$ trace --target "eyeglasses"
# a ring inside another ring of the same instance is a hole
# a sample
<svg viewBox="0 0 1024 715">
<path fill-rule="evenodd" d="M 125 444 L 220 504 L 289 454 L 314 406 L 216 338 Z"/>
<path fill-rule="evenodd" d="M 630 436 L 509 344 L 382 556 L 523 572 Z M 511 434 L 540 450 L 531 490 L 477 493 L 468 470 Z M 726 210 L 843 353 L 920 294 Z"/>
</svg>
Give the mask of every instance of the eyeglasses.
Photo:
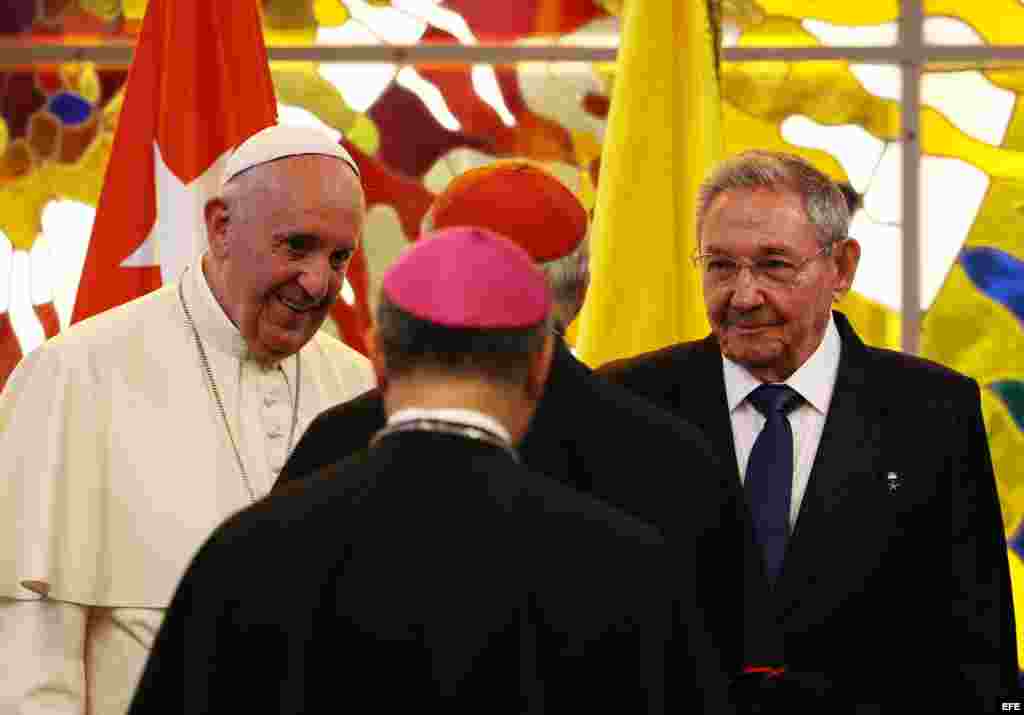
<svg viewBox="0 0 1024 715">
<path fill-rule="evenodd" d="M 705 280 L 712 284 L 726 284 L 736 279 L 744 267 L 749 269 L 754 280 L 764 284 L 787 286 L 795 284 L 804 268 L 812 261 L 824 255 L 830 255 L 831 249 L 841 241 L 835 241 L 823 247 L 813 255 L 800 261 L 794 261 L 783 256 L 766 256 L 752 261 L 718 253 L 697 254 L 693 258 L 694 264 L 700 268 Z"/>
</svg>

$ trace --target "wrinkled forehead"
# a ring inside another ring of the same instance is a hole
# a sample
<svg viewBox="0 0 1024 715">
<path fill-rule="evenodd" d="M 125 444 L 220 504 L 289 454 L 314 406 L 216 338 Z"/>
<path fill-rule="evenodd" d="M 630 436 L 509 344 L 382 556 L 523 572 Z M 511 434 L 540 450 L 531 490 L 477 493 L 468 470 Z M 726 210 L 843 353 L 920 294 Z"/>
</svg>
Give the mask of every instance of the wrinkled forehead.
<svg viewBox="0 0 1024 715">
<path fill-rule="evenodd" d="M 225 186 L 225 193 L 242 197 L 251 196 L 260 201 L 283 201 L 293 204 L 306 205 L 329 204 L 351 205 L 356 204 L 362 206 L 365 201 L 361 182 L 343 160 L 319 155 L 301 155 L 282 158 L 253 167 L 235 177 Z"/>
<path fill-rule="evenodd" d="M 809 241 L 812 248 L 816 240 L 816 230 L 809 220 L 800 195 L 790 191 L 765 188 L 733 189 L 719 194 L 711 204 L 702 227 L 701 244 L 703 250 L 742 250 L 746 252 L 778 252 L 803 249 Z"/>
</svg>

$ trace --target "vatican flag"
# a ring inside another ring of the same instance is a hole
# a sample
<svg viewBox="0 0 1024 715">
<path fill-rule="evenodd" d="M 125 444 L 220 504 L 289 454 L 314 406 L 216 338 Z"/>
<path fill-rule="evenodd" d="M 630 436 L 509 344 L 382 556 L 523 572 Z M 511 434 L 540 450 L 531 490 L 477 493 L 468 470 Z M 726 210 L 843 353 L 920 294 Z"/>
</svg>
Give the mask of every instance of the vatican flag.
<svg viewBox="0 0 1024 715">
<path fill-rule="evenodd" d="M 622 35 L 602 156 L 591 248 L 591 286 L 580 318 L 576 348 L 580 358 L 594 366 L 684 340 L 702 337 L 708 332 L 699 275 L 689 261 L 697 246 L 695 208 L 698 186 L 721 153 L 721 119 L 717 64 L 717 36 L 705 0 L 628 0 L 625 4 Z"/>
</svg>

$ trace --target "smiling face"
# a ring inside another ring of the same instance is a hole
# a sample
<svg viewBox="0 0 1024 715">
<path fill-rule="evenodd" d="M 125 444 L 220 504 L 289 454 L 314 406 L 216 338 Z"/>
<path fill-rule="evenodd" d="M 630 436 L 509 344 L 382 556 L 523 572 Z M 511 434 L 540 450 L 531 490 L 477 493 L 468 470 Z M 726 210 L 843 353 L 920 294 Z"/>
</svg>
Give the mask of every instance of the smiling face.
<svg viewBox="0 0 1024 715">
<path fill-rule="evenodd" d="M 359 243 L 365 216 L 363 191 L 352 169 L 339 159 L 317 155 L 286 157 L 251 169 L 228 182 L 222 198 L 213 200 L 206 205 L 206 219 L 211 249 L 203 266 L 215 297 L 245 339 L 252 356 L 263 362 L 276 362 L 299 351 L 319 329 L 340 290 L 348 263 Z"/>
<path fill-rule="evenodd" d="M 793 285 L 778 285 L 754 278 L 749 270 L 743 270 L 731 281 L 719 284 L 704 277 L 704 292 L 708 318 L 724 355 L 747 368 L 753 375 L 766 382 L 783 382 L 810 357 L 821 342 L 829 320 L 833 300 L 850 288 L 859 258 L 859 245 L 851 239 L 834 245 L 832 254 L 810 260 L 802 269 Z M 747 261 L 777 257 L 797 264 L 815 255 L 821 247 L 818 231 L 809 221 L 800 196 L 792 191 L 755 188 L 729 190 L 718 195 L 710 205 L 702 226 L 701 252 L 725 255 Z"/>
</svg>

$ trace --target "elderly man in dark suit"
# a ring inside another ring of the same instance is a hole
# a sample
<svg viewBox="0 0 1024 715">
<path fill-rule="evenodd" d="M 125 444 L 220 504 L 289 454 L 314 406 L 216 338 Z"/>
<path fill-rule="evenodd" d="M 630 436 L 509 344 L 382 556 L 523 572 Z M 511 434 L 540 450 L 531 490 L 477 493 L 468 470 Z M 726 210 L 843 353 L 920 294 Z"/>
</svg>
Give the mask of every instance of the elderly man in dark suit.
<svg viewBox="0 0 1024 715">
<path fill-rule="evenodd" d="M 826 176 L 796 156 L 751 151 L 724 163 L 705 183 L 698 205 L 699 253 L 694 259 L 701 273 L 711 336 L 605 365 L 599 373 L 702 427 L 744 486 L 748 513 L 747 588 L 745 674 L 736 681 L 743 698 L 755 709 L 790 704 L 848 707 L 863 702 L 860 712 L 896 712 L 887 706 L 936 697 L 958 712 L 985 712 L 990 700 L 1013 690 L 1017 667 L 1006 545 L 976 381 L 918 357 L 865 346 L 842 314 L 830 308 L 851 286 L 862 249 L 848 234 L 849 212 L 842 193 Z"/>
<path fill-rule="evenodd" d="M 515 451 L 545 386 L 554 342 L 546 325 L 551 303 L 545 277 L 525 251 L 507 239 L 472 227 L 443 230 L 413 246 L 386 272 L 377 323 L 367 340 L 389 417 L 362 457 L 337 464 L 230 519 L 202 546 L 176 592 L 130 712 L 183 713 L 364 711 L 398 713 L 729 712 L 726 679 L 693 606 L 667 586 L 674 568 L 657 529 L 523 467 Z"/>
<path fill-rule="evenodd" d="M 555 177 L 528 163 L 515 161 L 474 169 L 456 178 L 435 201 L 424 223 L 435 228 L 473 224 L 502 233 L 526 249 L 546 273 L 553 292 L 553 319 L 556 336 L 554 359 L 546 390 L 520 449 L 528 467 L 654 524 L 669 538 L 677 553 L 674 574 L 681 588 L 694 589 L 711 633 L 724 652 L 735 654 L 727 669 L 739 669 L 739 646 L 742 635 L 743 547 L 739 522 L 743 498 L 729 469 L 712 455 L 710 444 L 698 429 L 628 392 L 601 379 L 574 356 L 561 336 L 582 306 L 589 279 L 586 237 L 588 218 L 580 202 Z M 386 419 L 378 389 L 321 413 L 304 435 L 283 470 L 275 490 L 312 474 L 318 469 L 361 451 Z"/>
</svg>

